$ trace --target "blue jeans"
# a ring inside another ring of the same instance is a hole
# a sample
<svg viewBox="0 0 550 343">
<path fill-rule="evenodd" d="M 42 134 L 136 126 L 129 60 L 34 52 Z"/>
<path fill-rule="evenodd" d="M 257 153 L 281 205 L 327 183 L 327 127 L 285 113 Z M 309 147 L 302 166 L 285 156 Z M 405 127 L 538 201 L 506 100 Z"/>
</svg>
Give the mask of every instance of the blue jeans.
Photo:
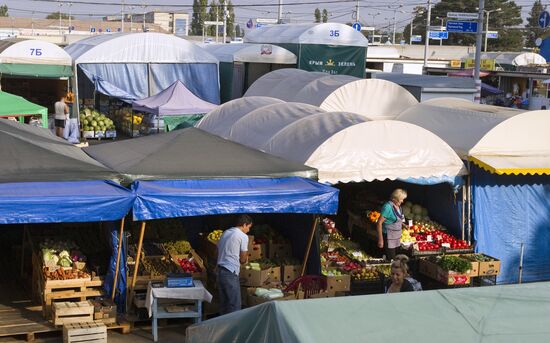
<svg viewBox="0 0 550 343">
<path fill-rule="evenodd" d="M 217 279 L 217 284 L 219 292 L 220 302 L 220 313 L 221 315 L 237 311 L 241 309 L 240 279 L 239 275 L 235 274 L 223 267 L 218 266 Z"/>
</svg>

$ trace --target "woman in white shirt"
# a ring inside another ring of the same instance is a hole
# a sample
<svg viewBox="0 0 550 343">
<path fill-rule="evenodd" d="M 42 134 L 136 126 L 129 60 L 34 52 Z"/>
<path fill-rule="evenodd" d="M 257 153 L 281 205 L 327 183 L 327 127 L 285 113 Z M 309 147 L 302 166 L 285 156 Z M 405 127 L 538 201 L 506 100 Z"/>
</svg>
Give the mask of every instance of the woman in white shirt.
<svg viewBox="0 0 550 343">
<path fill-rule="evenodd" d="M 54 116 L 55 121 L 56 135 L 60 137 L 64 137 L 64 130 L 67 119 L 69 119 L 69 108 L 65 101 L 65 96 L 63 95 L 60 100 L 56 102 L 54 106 L 55 112 L 55 118 Z"/>
</svg>

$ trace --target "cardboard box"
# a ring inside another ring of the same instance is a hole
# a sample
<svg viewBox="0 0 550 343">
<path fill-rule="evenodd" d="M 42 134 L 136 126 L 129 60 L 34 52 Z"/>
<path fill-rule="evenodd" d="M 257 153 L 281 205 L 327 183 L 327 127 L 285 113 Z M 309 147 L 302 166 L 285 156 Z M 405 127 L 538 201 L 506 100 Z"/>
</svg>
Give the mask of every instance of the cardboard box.
<svg viewBox="0 0 550 343">
<path fill-rule="evenodd" d="M 250 261 L 252 261 L 260 259 L 265 258 L 267 254 L 267 245 L 265 244 L 253 244 L 249 246 L 248 255 L 249 262 Z"/>
<path fill-rule="evenodd" d="M 471 279 L 469 274 L 463 274 L 456 272 L 443 270 L 439 265 L 426 259 L 421 259 L 419 262 L 419 271 L 420 273 L 440 282 L 446 285 L 454 286 L 455 285 L 466 285 L 471 283 Z"/>
<path fill-rule="evenodd" d="M 277 282 L 277 283 L 281 281 L 281 267 L 277 266 L 278 267 L 272 267 L 271 269 L 271 273 L 269 279 L 270 282 Z"/>
<path fill-rule="evenodd" d="M 301 273 L 302 265 L 283 265 L 282 268 L 282 275 L 281 280 L 286 283 L 290 283 L 291 282 L 297 278 L 300 277 Z"/>
<path fill-rule="evenodd" d="M 333 293 L 338 291 L 349 292 L 350 290 L 351 280 L 351 276 L 346 274 L 342 275 L 336 276 L 326 276 L 327 280 L 327 291 Z"/>
<path fill-rule="evenodd" d="M 336 292 L 329 291 L 326 291 L 315 294 L 311 294 L 309 297 L 309 299 L 314 299 L 325 298 L 334 297 L 335 293 Z"/>
<path fill-rule="evenodd" d="M 501 264 L 500 260 L 484 254 L 484 256 L 491 258 L 494 261 L 484 262 L 479 262 L 479 276 L 487 276 L 498 275 L 500 272 L 500 264 Z"/>
<path fill-rule="evenodd" d="M 292 256 L 292 248 L 290 244 L 291 243 L 274 243 L 270 241 L 269 243 L 268 250 L 268 258 L 271 259 L 278 259 L 291 258 Z"/>
<path fill-rule="evenodd" d="M 254 287 L 260 287 L 269 281 L 271 276 L 271 267 L 260 271 L 250 269 L 246 269 L 243 267 L 241 267 L 240 274 L 241 284 L 244 285 Z"/>
<path fill-rule="evenodd" d="M 479 262 L 468 257 L 472 255 L 473 254 L 463 254 L 459 255 L 449 255 L 451 256 L 455 256 L 462 257 L 466 259 L 471 263 L 471 267 L 469 275 L 471 277 L 477 277 L 479 274 Z"/>
</svg>

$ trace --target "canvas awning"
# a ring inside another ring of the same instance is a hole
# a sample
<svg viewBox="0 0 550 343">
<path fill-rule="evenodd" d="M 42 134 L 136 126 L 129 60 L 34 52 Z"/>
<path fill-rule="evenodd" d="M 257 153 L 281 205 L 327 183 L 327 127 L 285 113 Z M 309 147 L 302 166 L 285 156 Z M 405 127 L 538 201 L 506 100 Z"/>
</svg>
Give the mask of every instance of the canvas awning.
<svg viewBox="0 0 550 343">
<path fill-rule="evenodd" d="M 227 62 L 231 63 L 235 62 L 254 63 L 283 64 L 296 64 L 297 60 L 296 55 L 286 49 L 276 45 L 268 44 L 257 44 L 243 43 L 241 44 L 205 44 L 202 48 L 214 55 L 221 62 Z"/>
<path fill-rule="evenodd" d="M 204 114 L 209 112 L 218 106 L 201 99 L 188 90 L 181 81 L 177 80 L 166 89 L 155 95 L 132 103 L 132 108 L 136 111 L 142 111 L 158 115 L 181 115 Z"/>
<path fill-rule="evenodd" d="M 72 60 L 70 55 L 65 52 L 62 48 L 55 44 L 41 40 L 21 39 L 6 39 L 0 41 L 0 75 L 3 74 L 28 77 L 59 78 L 72 76 Z"/>
<path fill-rule="evenodd" d="M 20 115 L 24 115 L 31 114 L 47 116 L 48 110 L 47 108 L 31 102 L 20 96 L 14 95 L 6 92 L 0 91 L 0 116 Z"/>
<path fill-rule="evenodd" d="M 233 179 L 138 181 L 134 183 L 133 188 L 137 196 L 133 210 L 134 220 L 144 220 L 190 216 L 221 214 L 254 213 L 298 213 L 321 214 L 336 214 L 338 206 L 338 190 L 311 180 L 295 177 L 289 178 L 252 178 Z"/>
</svg>

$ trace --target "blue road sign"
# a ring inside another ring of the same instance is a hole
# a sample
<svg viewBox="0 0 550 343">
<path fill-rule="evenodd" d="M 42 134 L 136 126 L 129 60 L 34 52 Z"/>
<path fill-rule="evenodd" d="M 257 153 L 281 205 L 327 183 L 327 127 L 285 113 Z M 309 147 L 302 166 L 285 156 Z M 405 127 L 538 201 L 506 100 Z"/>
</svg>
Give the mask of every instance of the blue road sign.
<svg viewBox="0 0 550 343">
<path fill-rule="evenodd" d="M 253 27 L 253 23 L 252 19 L 249 19 L 246 24 L 247 28 L 251 29 Z"/>
<path fill-rule="evenodd" d="M 94 33 L 95 31 L 96 33 L 96 29 L 97 28 L 94 27 L 90 28 L 90 32 Z"/>
<path fill-rule="evenodd" d="M 266 24 L 262 23 L 256 23 L 256 26 L 254 27 L 259 28 L 266 26 Z"/>
<path fill-rule="evenodd" d="M 446 31 L 429 31 L 429 38 L 432 39 L 448 39 L 448 32 Z"/>
<path fill-rule="evenodd" d="M 498 32 L 494 31 L 495 32 L 487 32 L 486 35 L 488 39 L 498 39 Z"/>
<path fill-rule="evenodd" d="M 111 32 L 111 29 L 110 28 L 106 28 L 105 32 L 106 31 L 107 32 Z"/>
<path fill-rule="evenodd" d="M 352 26 L 353 29 L 360 32 L 361 30 L 361 24 L 357 22 L 355 22 Z"/>
<path fill-rule="evenodd" d="M 540 13 L 539 18 L 539 26 L 542 28 L 546 28 L 549 24 L 550 26 L 550 14 L 548 11 L 544 11 Z"/>
<path fill-rule="evenodd" d="M 448 21 L 447 24 L 446 28 L 448 32 L 467 33 L 477 33 L 478 28 L 478 24 L 477 22 L 465 21 Z"/>
<path fill-rule="evenodd" d="M 422 40 L 422 36 L 420 35 L 413 35 L 411 39 L 412 42 L 421 42 Z"/>
</svg>

